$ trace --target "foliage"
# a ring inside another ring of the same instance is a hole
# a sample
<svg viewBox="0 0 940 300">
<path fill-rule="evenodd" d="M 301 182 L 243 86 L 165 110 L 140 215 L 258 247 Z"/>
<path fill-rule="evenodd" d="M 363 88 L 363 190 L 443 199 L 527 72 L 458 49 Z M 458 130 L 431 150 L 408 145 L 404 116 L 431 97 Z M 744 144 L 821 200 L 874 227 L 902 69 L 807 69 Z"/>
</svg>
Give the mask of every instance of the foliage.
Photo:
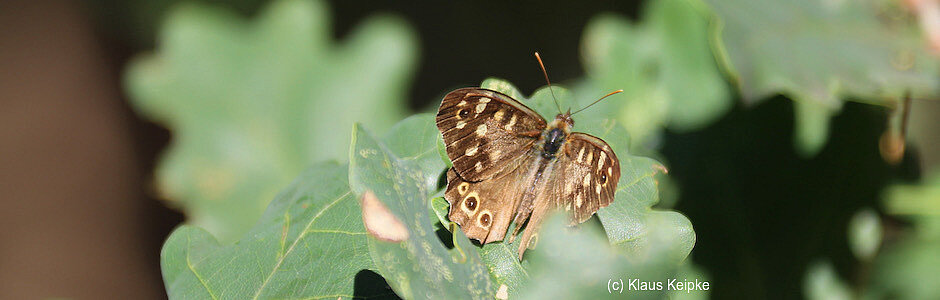
<svg viewBox="0 0 940 300">
<path fill-rule="evenodd" d="M 467 238 L 454 239 L 455 248 L 448 250 L 436 236 L 428 210 L 429 189 L 425 179 L 428 175 L 439 176 L 444 166 L 435 156 L 424 159 L 409 157 L 396 153 L 358 126 L 353 132 L 353 142 L 350 152 L 350 184 L 358 195 L 364 195 L 367 191 L 375 194 L 388 208 L 393 216 L 402 222 L 408 233 L 408 238 L 399 242 L 388 242 L 373 238 L 369 238 L 369 249 L 381 275 L 385 278 L 398 295 L 407 299 L 421 298 L 434 299 L 458 296 L 479 299 L 492 298 L 495 293 L 490 277 L 476 252 L 464 252 L 457 249 L 474 247 Z M 387 144 L 417 144 L 426 145 L 421 152 L 436 154 L 437 131 L 417 136 L 409 132 L 403 132 L 401 137 L 389 140 Z M 432 115 L 424 115 L 418 125 L 435 129 Z M 422 171 L 421 163 L 437 164 L 438 169 L 430 173 Z"/>
<path fill-rule="evenodd" d="M 601 136 L 616 149 L 623 165 L 623 173 L 614 204 L 599 211 L 601 222 L 613 247 L 599 234 L 596 223 L 585 223 L 578 232 L 546 226 L 544 247 L 538 247 L 520 264 L 515 255 L 515 245 L 493 243 L 482 247 L 472 244 L 459 230 L 453 234 L 453 248 L 448 249 L 435 232 L 434 224 L 451 225 L 445 218 L 447 206 L 439 197 L 429 202 L 439 191 L 436 183 L 445 166 L 438 150 L 440 138 L 430 113 L 405 119 L 380 140 L 360 127 L 354 130 L 347 184 L 344 167 L 334 164 L 320 164 L 307 171 L 275 199 L 258 224 L 235 245 L 220 245 L 202 229 L 187 224 L 174 232 L 164 247 L 162 258 L 165 279 L 171 298 L 185 298 L 209 295 L 216 298 L 277 297 L 288 295 L 292 297 L 361 296 L 353 285 L 353 277 L 362 269 L 374 270 L 383 276 L 398 295 L 407 298 L 430 298 L 459 295 L 491 299 L 504 284 L 510 295 L 536 296 L 544 292 L 531 286 L 549 286 L 571 272 L 592 272 L 595 276 L 606 275 L 640 276 L 659 279 L 674 273 L 694 245 L 694 233 L 688 220 L 680 214 L 649 209 L 657 201 L 654 174 L 663 168 L 653 160 L 629 155 L 624 130 L 610 120 L 578 122 L 578 129 Z M 406 227 L 410 237 L 398 244 L 366 236 L 355 200 L 367 191 L 373 192 Z M 604 292 L 606 283 L 584 277 L 585 281 L 567 284 L 574 290 Z M 542 111 L 553 106 L 549 93 L 543 89 L 525 102 Z M 489 79 L 484 85 L 514 93 L 511 84 Z M 560 95 L 569 94 L 563 87 L 555 87 Z M 603 258 L 588 253 L 607 253 Z M 560 247 L 576 243 L 579 248 Z M 339 268 L 336 262 L 350 262 Z M 580 255 L 567 255 L 574 250 Z"/>
<path fill-rule="evenodd" d="M 808 297 L 815 299 L 849 299 L 853 298 L 874 299 L 894 298 L 901 299 L 930 299 L 940 297 L 940 276 L 935 272 L 940 266 L 940 225 L 940 172 L 928 178 L 919 185 L 899 184 L 888 189 L 885 194 L 885 205 L 888 213 L 903 217 L 912 221 L 914 227 L 908 229 L 896 240 L 882 243 L 882 226 L 880 221 L 871 210 L 862 210 L 851 220 L 849 240 L 857 257 L 863 264 L 871 269 L 871 276 L 853 291 L 851 287 L 835 273 L 834 267 L 826 262 L 818 262 L 807 271 L 804 289 Z"/>
<path fill-rule="evenodd" d="M 880 218 L 875 211 L 869 208 L 857 212 L 852 218 L 849 223 L 849 228 L 848 241 L 853 254 L 859 259 L 865 261 L 869 261 L 873 258 L 881 243 L 883 233 L 883 229 Z"/>
<path fill-rule="evenodd" d="M 798 148 L 803 154 L 810 155 L 817 153 L 825 143 L 828 132 L 828 118 L 841 109 L 843 100 L 854 100 L 892 106 L 908 91 L 916 98 L 932 98 L 940 95 L 940 77 L 937 58 L 929 55 L 925 44 L 909 24 L 883 19 L 885 8 L 876 1 L 829 1 L 807 0 L 780 1 L 766 0 L 706 0 L 720 21 L 716 39 L 716 47 L 726 70 L 731 74 L 746 102 L 754 103 L 780 92 L 795 101 L 796 125 L 795 137 Z"/>
<path fill-rule="evenodd" d="M 831 263 L 819 261 L 811 265 L 807 271 L 807 274 L 804 280 L 804 294 L 807 299 L 816 300 L 846 300 L 853 299 L 853 294 L 847 283 L 846 283 L 839 277 Z"/>
<path fill-rule="evenodd" d="M 416 57 L 416 39 L 401 20 L 388 17 L 371 18 L 357 28 L 343 44 L 333 45 L 325 4 L 312 0 L 281 0 L 273 3 L 249 23 L 232 12 L 194 4 L 179 6 L 171 12 L 162 28 L 156 53 L 137 58 L 127 69 L 126 85 L 136 110 L 149 118 L 163 123 L 173 131 L 173 141 L 156 169 L 157 187 L 162 196 L 187 212 L 188 222 L 204 228 L 224 242 L 230 242 L 242 234 L 256 221 L 274 194 L 311 163 L 328 159 L 344 160 L 352 124 L 356 120 L 381 129 L 391 125 L 404 114 L 404 94 Z"/>
<path fill-rule="evenodd" d="M 418 114 L 395 124 L 406 113 L 403 98 L 416 56 L 415 39 L 401 20 L 388 17 L 370 18 L 339 45 L 334 44 L 324 3 L 316 0 L 278 0 L 250 22 L 230 12 L 193 4 L 177 7 L 165 21 L 156 53 L 138 58 L 128 67 L 126 82 L 135 110 L 171 128 L 174 140 L 157 168 L 157 190 L 190 218 L 167 239 L 161 254 L 161 266 L 170 298 L 337 298 L 397 296 L 408 298 L 573 298 L 620 297 L 607 291 L 608 279 L 704 279 L 706 275 L 687 260 L 697 238 L 689 219 L 676 211 L 652 209 L 660 201 L 665 165 L 637 154 L 654 151 L 664 130 L 686 132 L 701 129 L 729 111 L 733 98 L 721 74 L 723 68 L 746 102 L 752 104 L 779 93 L 795 100 L 797 145 L 803 154 L 813 154 L 825 144 L 829 119 L 848 99 L 892 107 L 903 92 L 919 97 L 937 96 L 940 85 L 936 59 L 927 56 L 905 22 L 887 22 L 870 1 L 725 1 L 671 0 L 649 1 L 636 24 L 610 13 L 594 18 L 586 28 L 581 46 L 587 77 L 574 81 L 572 91 L 561 86 L 536 90 L 529 98 L 507 81 L 490 78 L 480 85 L 513 96 L 550 120 L 557 112 L 555 97 L 562 108 L 582 108 L 610 90 L 625 90 L 577 115 L 574 130 L 598 136 L 610 144 L 621 161 L 622 173 L 613 204 L 598 211 L 596 219 L 568 229 L 557 216 L 546 220 L 537 246 L 520 262 L 515 255 L 518 244 L 498 242 L 480 246 L 470 241 L 447 218 L 448 204 L 442 197 L 441 175 L 449 164 L 432 114 Z M 940 228 L 936 219 L 937 177 L 923 186 L 897 188 L 888 193 L 887 211 L 907 217 L 916 225 L 897 241 L 885 239 L 884 223 L 873 209 L 860 210 L 849 224 L 848 245 L 862 265 L 872 270 L 870 279 L 855 287 L 840 278 L 832 264 L 823 260 L 810 266 L 803 281 L 807 298 L 891 297 L 932 298 L 940 294 L 934 284 Z M 406 239 L 390 241 L 365 228 L 363 214 L 367 193 L 386 209 L 384 217 L 402 224 Z M 709 294 L 671 291 L 631 292 L 631 298 L 702 298 Z M 363 276 L 378 272 L 392 290 L 364 285 Z M 389 129 L 379 137 L 367 129 Z"/>
<path fill-rule="evenodd" d="M 873 263 L 873 272 L 869 292 L 870 298 L 896 297 L 906 299 L 924 299 L 940 297 L 940 275 L 936 271 L 940 266 L 940 230 L 940 178 L 940 172 L 935 172 L 918 184 L 911 185 L 907 184 L 897 185 L 887 190 L 885 194 L 885 204 L 887 212 L 905 217 L 914 224 L 897 243 L 886 244 Z"/>
<path fill-rule="evenodd" d="M 636 142 L 642 144 L 655 135 L 665 126 L 676 130 L 687 131 L 703 127 L 726 112 L 732 105 L 728 90 L 710 50 L 708 42 L 708 12 L 699 2 L 684 0 L 649 1 L 643 13 L 643 22 L 635 25 L 630 23 L 623 17 L 612 15 L 602 15 L 592 20 L 585 30 L 582 46 L 584 63 L 589 77 L 581 94 L 592 95 L 598 91 L 623 89 L 625 95 L 618 100 L 599 104 L 595 111 L 615 110 L 618 121 L 622 122 Z"/>
<path fill-rule="evenodd" d="M 309 168 L 274 200 L 256 225 L 235 245 L 220 245 L 214 237 L 203 229 L 193 225 L 185 225 L 175 230 L 164 245 L 161 255 L 161 265 L 168 295 L 172 299 L 212 299 L 352 297 L 355 276 L 362 269 L 376 269 L 369 252 L 356 198 L 347 184 L 347 167 L 334 163 L 322 163 Z"/>
</svg>

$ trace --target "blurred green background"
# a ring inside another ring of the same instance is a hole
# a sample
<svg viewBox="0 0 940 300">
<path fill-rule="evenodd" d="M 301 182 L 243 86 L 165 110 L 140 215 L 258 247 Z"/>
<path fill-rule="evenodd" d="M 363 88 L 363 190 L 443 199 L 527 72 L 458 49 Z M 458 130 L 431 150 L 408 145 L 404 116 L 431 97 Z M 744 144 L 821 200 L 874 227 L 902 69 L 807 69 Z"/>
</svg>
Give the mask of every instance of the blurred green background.
<svg viewBox="0 0 940 300">
<path fill-rule="evenodd" d="M 328 159 L 344 161 L 353 121 L 381 132 L 412 113 L 434 111 L 443 95 L 456 87 L 477 86 L 488 77 L 506 78 L 527 96 L 545 84 L 531 52 L 540 51 L 553 82 L 570 88 L 578 103 L 622 87 L 625 97 L 603 102 L 579 118 L 616 118 L 632 137 L 632 152 L 656 158 L 670 170 L 660 178 L 660 209 L 676 209 L 690 219 L 697 237 L 687 263 L 711 282 L 709 298 L 940 298 L 940 239 L 937 218 L 940 213 L 940 118 L 938 53 L 930 48 L 931 30 L 917 22 L 939 1 L 683 1 L 381 1 L 10 1 L 0 3 L 0 97 L 4 102 L 0 130 L 0 190 L 4 228 L 0 245 L 0 298 L 166 298 L 160 272 L 160 249 L 171 230 L 183 221 L 203 227 L 224 243 L 234 242 L 253 225 L 272 198 L 311 164 Z M 901 156 L 890 155 L 899 134 L 906 139 Z"/>
</svg>

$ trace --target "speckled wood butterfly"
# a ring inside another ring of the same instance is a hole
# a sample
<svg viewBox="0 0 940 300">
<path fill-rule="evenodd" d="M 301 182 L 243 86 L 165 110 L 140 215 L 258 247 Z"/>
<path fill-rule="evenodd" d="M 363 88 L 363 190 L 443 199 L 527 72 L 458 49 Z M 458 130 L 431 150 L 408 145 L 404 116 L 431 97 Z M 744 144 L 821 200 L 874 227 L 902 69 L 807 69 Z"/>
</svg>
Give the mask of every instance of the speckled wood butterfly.
<svg viewBox="0 0 940 300">
<path fill-rule="evenodd" d="M 618 158 L 606 142 L 588 134 L 570 131 L 574 124 L 571 111 L 558 114 L 550 124 L 537 113 L 511 97 L 496 91 L 480 88 L 461 88 L 448 93 L 443 99 L 436 118 L 436 123 L 443 136 L 447 154 L 454 166 L 447 171 L 447 187 L 444 198 L 450 203 L 449 219 L 459 225 L 469 238 L 485 243 L 503 240 L 511 221 L 517 225 L 510 239 L 510 244 L 525 222 L 526 228 L 521 238 L 518 254 L 520 259 L 536 235 L 539 225 L 550 211 L 555 209 L 568 211 L 570 225 L 582 223 L 591 217 L 599 208 L 606 207 L 612 202 L 621 173 Z M 535 53 L 547 81 L 548 77 L 540 57 Z M 595 101 L 599 101 L 620 91 L 616 91 Z"/>
</svg>

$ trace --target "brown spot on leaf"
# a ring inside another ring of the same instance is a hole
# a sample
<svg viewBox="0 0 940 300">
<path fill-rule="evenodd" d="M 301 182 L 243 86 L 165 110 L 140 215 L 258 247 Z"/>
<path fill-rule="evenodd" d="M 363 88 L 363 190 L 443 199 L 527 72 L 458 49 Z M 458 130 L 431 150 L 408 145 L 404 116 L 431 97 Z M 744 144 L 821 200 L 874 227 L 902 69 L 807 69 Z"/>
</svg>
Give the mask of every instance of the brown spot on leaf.
<svg viewBox="0 0 940 300">
<path fill-rule="evenodd" d="M 504 284 L 501 284 L 495 296 L 496 299 L 505 300 L 509 299 L 508 298 L 508 286 Z"/>
<path fill-rule="evenodd" d="M 888 132 L 884 132 L 879 139 L 879 149 L 883 159 L 890 164 L 897 165 L 903 158 L 905 150 L 905 142 L 902 136 Z"/>
<path fill-rule="evenodd" d="M 374 237 L 380 240 L 390 242 L 401 242 L 409 238 L 409 231 L 399 219 L 389 210 L 387 206 L 378 199 L 372 191 L 366 191 L 361 198 L 361 203 L 363 222 L 369 234 Z"/>
<path fill-rule="evenodd" d="M 655 164 L 654 166 L 653 164 L 654 174 L 656 174 L 657 172 L 661 172 L 664 174 L 668 174 L 668 169 L 664 166 L 659 164 Z"/>
</svg>

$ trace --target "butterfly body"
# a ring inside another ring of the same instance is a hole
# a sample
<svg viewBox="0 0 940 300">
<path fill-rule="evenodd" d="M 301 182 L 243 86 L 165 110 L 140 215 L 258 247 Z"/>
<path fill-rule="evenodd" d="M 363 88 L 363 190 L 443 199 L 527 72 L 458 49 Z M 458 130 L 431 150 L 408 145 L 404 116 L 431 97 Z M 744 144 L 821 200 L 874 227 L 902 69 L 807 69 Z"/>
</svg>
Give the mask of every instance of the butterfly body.
<svg viewBox="0 0 940 300">
<path fill-rule="evenodd" d="M 448 184 L 444 198 L 451 204 L 449 219 L 459 224 L 469 238 L 485 243 L 503 240 L 511 222 L 517 224 L 511 240 L 525 224 L 518 254 L 520 258 L 533 239 L 542 220 L 554 209 L 568 211 L 570 224 L 577 224 L 586 220 L 600 208 L 611 204 L 620 174 L 619 162 L 610 147 L 601 139 L 571 130 L 574 125 L 570 112 L 558 114 L 550 124 L 534 111 L 508 96 L 495 91 L 478 88 L 462 88 L 445 95 L 435 121 L 443 136 L 448 156 L 454 165 L 447 173 Z"/>
<path fill-rule="evenodd" d="M 571 124 L 566 123 L 562 123 L 565 126 L 558 126 L 554 128 L 549 127 L 549 129 L 545 131 L 543 145 L 542 156 L 546 158 L 553 158 L 564 142 L 566 137 L 570 134 L 570 126 L 573 125 L 573 120 Z M 553 123 L 561 123 L 560 119 L 561 121 L 566 119 L 570 121 L 570 116 L 559 114 Z"/>
</svg>

